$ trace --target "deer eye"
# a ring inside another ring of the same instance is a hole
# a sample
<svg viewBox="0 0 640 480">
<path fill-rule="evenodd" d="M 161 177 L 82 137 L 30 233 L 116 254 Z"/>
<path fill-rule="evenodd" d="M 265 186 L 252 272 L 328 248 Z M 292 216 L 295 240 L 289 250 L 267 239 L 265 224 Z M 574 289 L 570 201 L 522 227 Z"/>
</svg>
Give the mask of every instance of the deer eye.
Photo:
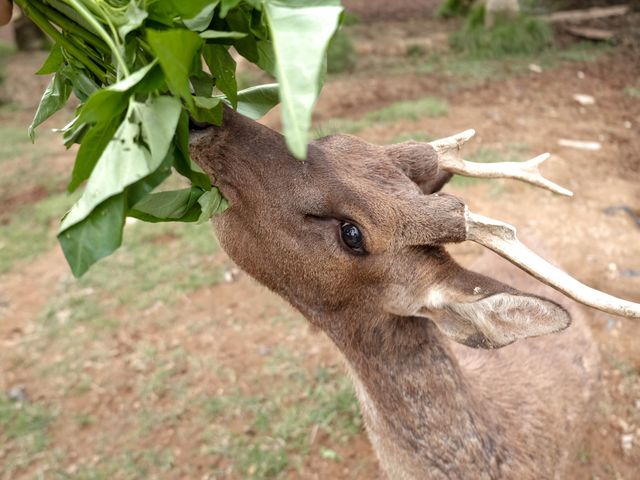
<svg viewBox="0 0 640 480">
<path fill-rule="evenodd" d="M 359 228 L 355 225 L 351 223 L 347 222 L 343 222 L 340 226 L 341 239 L 346 246 L 350 249 L 357 253 L 364 253 L 364 241 L 363 236 Z"/>
</svg>

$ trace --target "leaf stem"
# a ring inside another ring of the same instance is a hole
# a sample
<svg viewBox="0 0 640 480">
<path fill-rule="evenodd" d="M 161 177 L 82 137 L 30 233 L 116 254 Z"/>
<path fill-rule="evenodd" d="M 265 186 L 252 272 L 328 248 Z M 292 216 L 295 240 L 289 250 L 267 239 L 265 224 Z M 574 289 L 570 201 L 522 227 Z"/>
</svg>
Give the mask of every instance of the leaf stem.
<svg viewBox="0 0 640 480">
<path fill-rule="evenodd" d="M 52 26 L 43 14 L 32 5 L 37 2 L 27 2 L 27 0 L 15 0 L 15 3 L 21 8 L 25 15 L 31 19 L 38 27 L 66 49 L 77 59 L 103 83 L 105 82 L 106 78 L 105 72 L 90 59 L 83 51 L 83 50 L 63 36 L 56 28 Z"/>
<path fill-rule="evenodd" d="M 102 53 L 106 55 L 110 54 L 110 49 L 104 41 L 84 28 L 81 27 L 54 8 L 45 3 L 35 2 L 30 2 L 32 6 L 45 16 L 50 21 L 56 24 L 65 31 L 72 33 L 80 37 L 86 42 Z"/>
<path fill-rule="evenodd" d="M 125 76 L 129 76 L 130 74 L 128 68 L 119 48 L 114 42 L 114 41 L 107 33 L 102 26 L 85 6 L 79 0 L 64 0 L 72 7 L 84 18 L 95 31 L 96 34 L 104 40 L 111 50 L 114 57 Z"/>
</svg>

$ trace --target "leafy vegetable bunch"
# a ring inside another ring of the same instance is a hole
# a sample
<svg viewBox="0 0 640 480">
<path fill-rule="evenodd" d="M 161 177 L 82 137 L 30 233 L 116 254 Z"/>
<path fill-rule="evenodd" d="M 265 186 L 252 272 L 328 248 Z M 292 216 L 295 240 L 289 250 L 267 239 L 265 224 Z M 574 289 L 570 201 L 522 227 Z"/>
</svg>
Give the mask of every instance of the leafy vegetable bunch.
<svg viewBox="0 0 640 480">
<path fill-rule="evenodd" d="M 17 0 L 17 4 L 55 43 L 39 74 L 53 74 L 28 131 L 33 140 L 36 127 L 64 106 L 73 92 L 80 102 L 72 121 L 61 130 L 65 146 L 80 143 L 68 188 L 71 192 L 86 182 L 82 195 L 62 220 L 58 238 L 74 275 L 81 276 L 95 262 L 111 253 L 121 245 L 126 216 L 152 222 L 171 221 L 204 221 L 226 207 L 226 202 L 207 176 L 188 158 L 189 117 L 201 122 L 221 124 L 224 103 L 255 120 L 281 101 L 284 132 L 290 151 L 301 160 L 306 154 L 311 111 L 320 90 L 325 71 L 327 46 L 339 25 L 343 10 L 337 0 Z M 276 78 L 278 82 L 237 91 L 234 51 Z M 175 171 L 191 182 L 190 188 L 155 191 Z"/>
</svg>

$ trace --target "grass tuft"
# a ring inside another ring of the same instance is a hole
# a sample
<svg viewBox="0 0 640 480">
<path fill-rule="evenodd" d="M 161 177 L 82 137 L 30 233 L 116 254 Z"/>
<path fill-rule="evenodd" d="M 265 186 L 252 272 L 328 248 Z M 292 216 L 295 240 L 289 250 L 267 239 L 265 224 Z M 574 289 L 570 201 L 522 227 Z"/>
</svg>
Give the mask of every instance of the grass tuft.
<svg viewBox="0 0 640 480">
<path fill-rule="evenodd" d="M 450 18 L 462 16 L 466 16 L 469 12 L 474 1 L 475 0 L 444 0 L 440 5 L 436 11 L 435 16 L 438 18 Z"/>
<path fill-rule="evenodd" d="M 327 50 L 327 69 L 328 73 L 340 73 L 352 70 L 355 66 L 357 58 L 353 43 L 349 35 L 343 30 L 339 30 L 332 39 Z"/>
<path fill-rule="evenodd" d="M 484 23 L 485 10 L 483 5 L 471 10 L 462 29 L 452 34 L 450 38 L 450 44 L 455 49 L 476 57 L 485 58 L 498 58 L 511 55 L 528 55 L 541 52 L 552 46 L 553 35 L 551 27 L 544 21 L 522 14 L 512 19 L 498 17 L 493 27 L 489 29 L 485 28 Z"/>
</svg>

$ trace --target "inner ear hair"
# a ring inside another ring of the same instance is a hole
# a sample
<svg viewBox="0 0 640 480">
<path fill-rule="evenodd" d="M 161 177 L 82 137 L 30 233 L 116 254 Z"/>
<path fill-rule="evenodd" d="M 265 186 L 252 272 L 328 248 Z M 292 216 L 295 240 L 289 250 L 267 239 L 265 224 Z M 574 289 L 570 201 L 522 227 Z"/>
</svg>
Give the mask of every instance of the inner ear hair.
<svg viewBox="0 0 640 480">
<path fill-rule="evenodd" d="M 437 312 L 434 321 L 445 334 L 461 344 L 476 348 L 500 348 L 520 339 L 555 333 L 568 327 L 571 322 L 570 315 L 562 306 L 548 299 L 522 293 L 504 293 L 490 295 L 479 300 L 448 303 L 444 308 Z"/>
</svg>

